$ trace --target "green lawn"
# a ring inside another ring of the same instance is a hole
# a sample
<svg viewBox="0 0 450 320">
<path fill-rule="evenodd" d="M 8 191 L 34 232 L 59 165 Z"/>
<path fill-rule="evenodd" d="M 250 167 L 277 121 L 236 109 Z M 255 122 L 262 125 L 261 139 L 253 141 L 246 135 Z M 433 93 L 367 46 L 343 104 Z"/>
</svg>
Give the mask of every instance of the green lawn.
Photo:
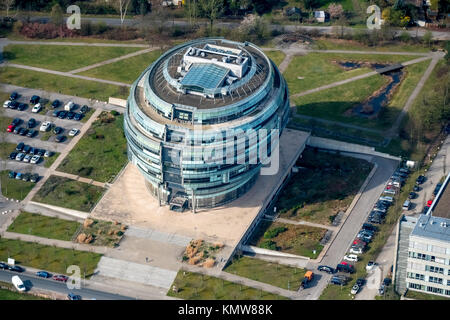
<svg viewBox="0 0 450 320">
<path fill-rule="evenodd" d="M 232 262 L 233 263 L 226 267 L 225 271 L 237 275 L 257 281 L 266 283 L 285 289 L 297 291 L 304 277 L 306 270 L 298 268 L 275 263 L 268 262 L 260 259 L 246 257 L 242 256 L 243 257 L 234 257 Z"/>
<path fill-rule="evenodd" d="M 0 289 L 0 300 L 47 300 L 47 299 L 40 297 L 27 293 L 23 293 L 6 289 Z"/>
<path fill-rule="evenodd" d="M 108 101 L 109 97 L 114 97 L 126 99 L 129 94 L 129 88 L 108 84 L 57 75 L 10 67 L 0 68 L 0 82 L 15 85 L 36 89 L 41 89 L 49 92 L 53 92 L 99 100 L 104 101 Z"/>
<path fill-rule="evenodd" d="M 1 142 L 0 145 L 0 159 L 8 159 L 10 154 L 14 151 L 17 145 L 12 143 L 5 142 Z M 4 126 L 1 126 L 1 128 L 4 128 Z"/>
<path fill-rule="evenodd" d="M 110 113 L 106 112 L 102 112 L 98 119 L 93 123 L 91 127 L 66 157 L 62 162 L 58 168 L 59 171 L 70 173 L 93 179 L 97 181 L 106 182 L 110 181 L 116 176 L 127 161 L 127 155 L 126 142 L 123 131 L 123 114 L 114 116 Z"/>
<path fill-rule="evenodd" d="M 429 294 L 424 292 L 420 292 L 412 290 L 408 290 L 406 296 L 404 297 L 419 300 L 450 300 L 450 298 L 445 297 L 436 295 L 434 294 Z"/>
<path fill-rule="evenodd" d="M 161 55 L 162 51 L 160 50 L 156 50 L 151 52 L 143 54 L 123 60 L 88 70 L 79 74 L 83 75 L 88 76 L 96 78 L 109 80 L 122 82 L 132 84 L 147 67 Z"/>
<path fill-rule="evenodd" d="M 284 52 L 277 50 L 271 50 L 263 52 L 278 66 L 280 65 L 280 64 L 284 59 L 286 55 L 285 56 Z"/>
<path fill-rule="evenodd" d="M 296 225 L 262 220 L 259 224 L 257 229 L 255 230 L 249 243 L 252 245 L 262 248 L 279 251 L 292 254 L 309 257 L 313 259 L 317 258 L 323 248 L 320 242 L 327 230 L 325 229 L 302 225 Z M 315 250 L 315 255 L 313 252 Z"/>
<path fill-rule="evenodd" d="M 369 67 L 363 67 L 347 71 L 336 63 L 342 61 L 366 62 L 375 63 L 387 63 L 402 62 L 414 59 L 416 57 L 395 55 L 364 54 L 310 53 L 302 56 L 295 56 L 291 61 L 287 69 L 283 74 L 288 84 L 289 88 L 291 94 L 299 93 L 304 91 L 350 78 L 372 71 Z M 303 77 L 303 79 L 298 79 L 298 77 Z"/>
<path fill-rule="evenodd" d="M 51 239 L 56 239 L 60 240 L 71 241 L 74 234 L 80 226 L 81 224 L 75 221 L 73 221 L 46 216 L 34 213 L 22 212 L 20 214 L 9 227 L 7 231 L 38 236 Z"/>
<path fill-rule="evenodd" d="M 30 182 L 26 182 L 22 180 L 10 179 L 8 175 L 9 169 L 4 171 L 0 171 L 1 187 L 1 192 L 3 196 L 14 199 L 19 200 L 23 200 L 35 185 L 35 183 Z"/>
<path fill-rule="evenodd" d="M 49 178 L 39 190 L 37 194 L 34 196 L 33 201 L 41 202 L 46 204 L 58 206 L 81 211 L 89 212 L 98 201 L 102 195 L 105 189 L 100 187 L 88 184 L 63 177 L 51 175 Z"/>
<path fill-rule="evenodd" d="M 4 58 L 10 62 L 20 64 L 66 72 L 114 58 L 122 56 L 137 51 L 142 48 L 126 47 L 119 47 L 71 46 L 49 45 L 25 45 L 11 44 L 4 47 Z"/>
<path fill-rule="evenodd" d="M 390 51 L 395 52 L 412 52 L 425 53 L 430 52 L 430 48 L 422 45 L 415 45 L 400 43 L 395 43 L 382 45 L 370 46 L 365 45 L 356 41 L 337 39 L 327 39 L 321 38 L 315 40 L 313 44 L 313 49 L 324 50 L 348 50 L 369 51 L 373 51 L 386 52 Z"/>
<path fill-rule="evenodd" d="M 87 278 L 93 275 L 93 273 L 102 255 L 95 253 L 44 245 L 18 240 L 5 239 L 0 238 L 0 260 L 5 261 L 10 257 L 15 259 L 16 264 L 49 271 L 54 273 L 67 274 L 67 268 L 72 265 L 76 265 L 80 267 L 83 276 L 85 272 Z"/>
<path fill-rule="evenodd" d="M 288 298 L 249 287 L 214 277 L 180 270 L 167 294 L 169 296 L 180 298 L 186 300 L 287 300 Z M 172 289 L 175 285 L 179 291 L 175 293 Z"/>
<path fill-rule="evenodd" d="M 330 224 L 333 218 L 341 211 L 345 212 L 354 198 L 373 167 L 370 163 L 364 160 L 335 154 L 332 155 L 324 152 L 316 152 L 311 148 L 306 148 L 301 157 L 297 161 L 296 165 L 306 169 L 301 169 L 298 173 L 294 173 L 283 189 L 275 205 L 279 210 L 281 217 L 297 220 L 303 220 L 323 224 Z"/>
</svg>

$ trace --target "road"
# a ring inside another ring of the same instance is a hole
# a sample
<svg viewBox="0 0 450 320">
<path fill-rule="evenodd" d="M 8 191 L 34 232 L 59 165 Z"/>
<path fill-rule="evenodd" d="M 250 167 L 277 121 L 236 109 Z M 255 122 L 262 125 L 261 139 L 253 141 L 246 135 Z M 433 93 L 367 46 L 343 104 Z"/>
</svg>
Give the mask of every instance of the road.
<svg viewBox="0 0 450 320">
<path fill-rule="evenodd" d="M 356 236 L 362 225 L 365 221 L 371 209 L 380 196 L 389 178 L 398 166 L 398 162 L 393 160 L 378 157 L 374 157 L 373 161 L 379 166 L 368 183 L 357 203 L 339 231 L 326 253 L 324 257 L 320 263 L 314 263 L 310 262 L 306 268 L 316 270 L 318 265 L 326 265 L 334 267 L 341 262 L 343 257 L 347 252 L 350 247 L 353 240 Z M 317 300 L 332 276 L 318 271 L 318 280 L 315 279 L 311 287 L 299 292 L 300 299 L 311 300 Z"/>
<path fill-rule="evenodd" d="M 32 289 L 40 289 L 40 290 L 56 292 L 65 296 L 70 292 L 73 292 L 75 294 L 81 295 L 82 299 L 87 300 L 136 300 L 133 298 L 129 297 L 110 293 L 91 289 L 81 286 L 81 289 L 68 289 L 66 284 L 49 279 L 40 278 L 28 272 L 20 273 L 12 272 L 10 271 L 0 270 L 0 281 L 11 283 L 11 278 L 13 275 L 17 275 L 21 278 L 28 290 Z"/>
<path fill-rule="evenodd" d="M 333 26 L 308 26 L 292 24 L 290 25 L 270 24 L 269 27 L 272 30 L 279 30 L 283 29 L 288 32 L 303 31 L 314 31 L 323 34 L 332 34 L 336 32 Z M 118 26 L 122 25 L 120 18 L 106 18 L 86 17 L 81 19 L 83 21 L 88 21 L 92 23 L 98 23 L 102 22 L 109 26 Z M 397 36 L 404 32 L 408 33 L 413 37 L 417 36 L 421 37 L 429 30 L 423 29 L 413 29 L 409 30 L 397 29 L 393 29 L 393 33 Z M 123 21 L 123 25 L 133 27 L 137 27 L 149 25 L 149 20 L 138 18 L 136 19 L 126 19 Z M 223 28 L 234 29 L 240 26 L 240 22 L 225 22 L 218 19 L 215 23 L 216 28 Z M 450 33 L 443 31 L 432 31 L 433 39 L 438 40 L 450 40 Z M 166 27 L 175 26 L 179 26 L 181 27 L 190 25 L 186 20 L 167 20 L 164 25 Z M 38 17 L 31 17 L 30 21 L 37 22 L 46 22 L 50 20 L 50 17 L 46 16 L 42 16 Z M 362 30 L 349 27 L 344 28 L 345 33 L 351 33 L 357 30 Z M 199 22 L 198 25 L 209 25 L 209 23 L 205 21 L 206 22 Z"/>
</svg>

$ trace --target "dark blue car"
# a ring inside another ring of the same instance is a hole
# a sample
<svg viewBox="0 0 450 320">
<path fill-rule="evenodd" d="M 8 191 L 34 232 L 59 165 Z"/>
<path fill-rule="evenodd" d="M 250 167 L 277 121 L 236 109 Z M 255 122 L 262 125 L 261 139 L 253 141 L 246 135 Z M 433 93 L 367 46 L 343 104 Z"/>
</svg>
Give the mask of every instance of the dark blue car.
<svg viewBox="0 0 450 320">
<path fill-rule="evenodd" d="M 36 271 L 36 276 L 42 277 L 45 278 L 50 278 L 52 276 L 49 272 L 45 271 L 38 271 L 37 273 Z"/>
</svg>

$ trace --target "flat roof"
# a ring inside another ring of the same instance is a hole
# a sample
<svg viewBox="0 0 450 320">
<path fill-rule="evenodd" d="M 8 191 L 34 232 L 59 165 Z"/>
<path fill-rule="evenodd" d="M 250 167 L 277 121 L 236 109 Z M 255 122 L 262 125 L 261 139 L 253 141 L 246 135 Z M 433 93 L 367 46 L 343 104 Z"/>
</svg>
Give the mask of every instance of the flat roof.
<svg viewBox="0 0 450 320">
<path fill-rule="evenodd" d="M 449 188 L 450 183 L 448 183 L 448 177 L 446 180 L 447 183 L 444 183 L 441 188 L 440 195 L 432 211 L 432 216 L 450 219 L 450 186 Z"/>
<path fill-rule="evenodd" d="M 450 219 L 443 218 L 426 215 L 420 215 L 418 219 L 417 223 L 414 229 L 411 234 L 413 236 L 428 238 L 440 241 L 450 242 Z"/>
<path fill-rule="evenodd" d="M 205 89 L 213 89 L 217 88 L 222 85 L 225 78 L 229 73 L 229 69 L 212 64 L 200 63 L 194 63 L 186 74 L 181 81 L 181 85 L 189 87 L 197 87 Z"/>
</svg>

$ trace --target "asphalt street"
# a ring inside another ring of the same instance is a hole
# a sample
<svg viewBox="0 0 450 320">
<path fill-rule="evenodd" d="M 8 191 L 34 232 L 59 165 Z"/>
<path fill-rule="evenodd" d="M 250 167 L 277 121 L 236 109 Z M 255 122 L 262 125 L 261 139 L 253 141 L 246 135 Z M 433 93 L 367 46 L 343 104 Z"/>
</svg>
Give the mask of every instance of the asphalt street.
<svg viewBox="0 0 450 320">
<path fill-rule="evenodd" d="M 47 291 L 51 291 L 65 295 L 71 292 L 81 296 L 83 300 L 136 300 L 133 298 L 124 296 L 91 289 L 87 288 L 83 288 L 83 284 L 80 289 L 68 289 L 67 284 L 50 279 L 41 278 L 27 272 L 22 273 L 0 270 L 0 281 L 8 282 L 11 283 L 11 276 L 17 275 L 21 278 L 28 290 L 32 289 L 39 289 Z"/>
</svg>

